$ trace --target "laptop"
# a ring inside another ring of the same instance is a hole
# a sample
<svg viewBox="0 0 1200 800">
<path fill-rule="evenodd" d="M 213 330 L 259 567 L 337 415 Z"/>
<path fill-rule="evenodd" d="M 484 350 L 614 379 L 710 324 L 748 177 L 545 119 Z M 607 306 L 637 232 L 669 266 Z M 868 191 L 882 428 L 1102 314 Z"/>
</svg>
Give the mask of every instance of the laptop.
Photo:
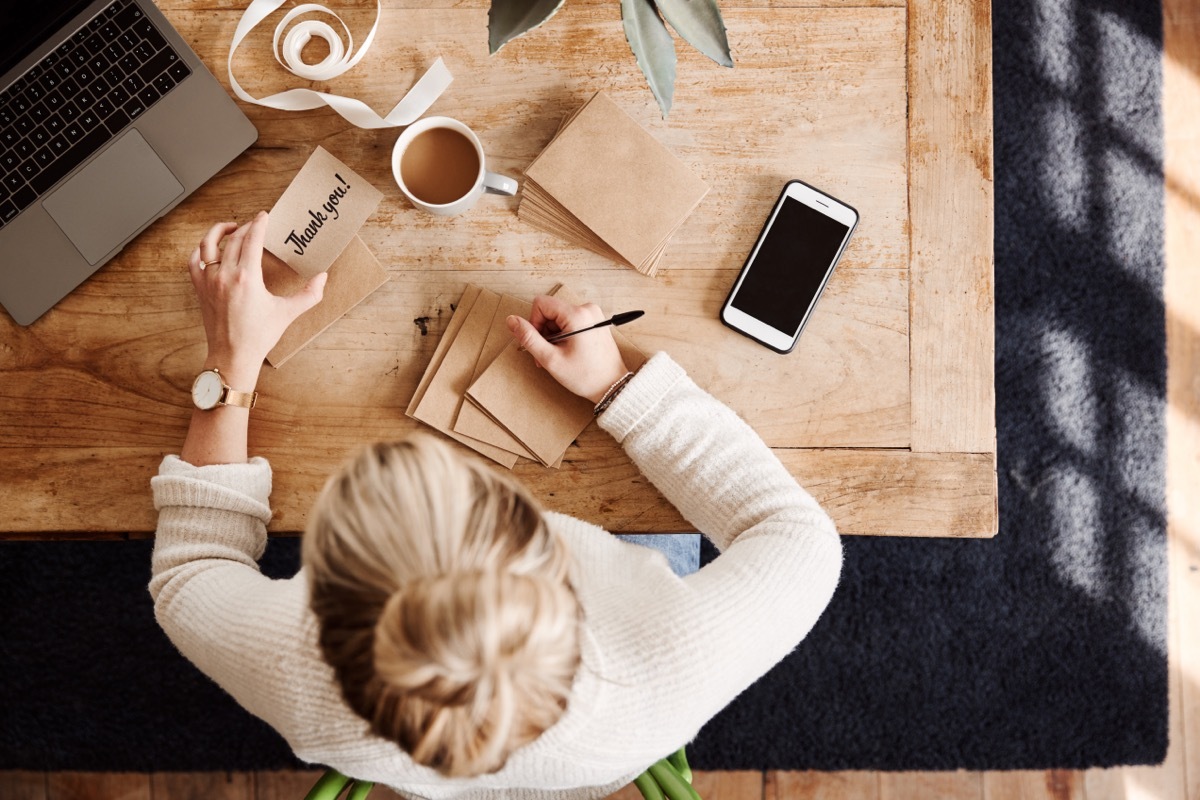
<svg viewBox="0 0 1200 800">
<path fill-rule="evenodd" d="M 150 0 L 0 0 L 0 27 L 6 40 L 0 55 L 0 303 L 20 326 L 33 322 L 122 250 L 136 235 L 175 206 L 254 142 L 258 131 Z M 179 253 L 181 270 L 188 253 Z"/>
</svg>

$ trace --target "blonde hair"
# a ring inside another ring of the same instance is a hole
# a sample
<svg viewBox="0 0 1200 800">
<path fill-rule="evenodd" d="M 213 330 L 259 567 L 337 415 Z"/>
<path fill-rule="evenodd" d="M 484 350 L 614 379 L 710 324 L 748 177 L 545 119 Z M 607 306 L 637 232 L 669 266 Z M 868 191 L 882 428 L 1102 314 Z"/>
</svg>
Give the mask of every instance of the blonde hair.
<svg viewBox="0 0 1200 800">
<path fill-rule="evenodd" d="M 519 483 L 423 434 L 402 441 L 368 446 L 329 479 L 312 512 L 302 548 L 323 657 L 334 669 L 346 701 L 381 736 L 396 742 L 418 762 L 449 776 L 472 776 L 500 770 L 514 750 L 534 740 L 562 716 L 579 661 L 580 608 L 568 580 L 569 553 L 563 540 L 546 527 L 539 505 Z"/>
</svg>

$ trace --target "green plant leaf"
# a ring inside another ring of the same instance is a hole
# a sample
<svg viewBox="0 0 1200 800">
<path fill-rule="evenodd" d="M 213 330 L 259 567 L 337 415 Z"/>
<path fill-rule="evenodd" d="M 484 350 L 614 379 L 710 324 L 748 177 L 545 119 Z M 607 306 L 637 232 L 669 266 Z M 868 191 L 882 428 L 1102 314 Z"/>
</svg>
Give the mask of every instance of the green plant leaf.
<svg viewBox="0 0 1200 800">
<path fill-rule="evenodd" d="M 565 0 L 492 0 L 489 12 L 489 54 L 494 54 L 507 43 L 546 22 L 559 10 Z"/>
<path fill-rule="evenodd" d="M 662 790 L 654 779 L 647 770 L 634 779 L 634 785 L 638 789 L 642 796 L 643 800 L 665 800 L 665 796 Z"/>
<path fill-rule="evenodd" d="M 685 781 L 667 759 L 661 759 L 647 769 L 662 790 L 667 800 L 702 800 L 691 784 Z"/>
<path fill-rule="evenodd" d="M 678 771 L 685 781 L 692 783 L 693 774 L 686 757 L 686 745 L 667 757 L 668 762 Z"/>
<path fill-rule="evenodd" d="M 703 54 L 722 66 L 732 67 L 733 63 L 727 38 L 725 25 L 715 0 L 656 0 L 657 6 L 666 20 L 679 35 Z"/>
<path fill-rule="evenodd" d="M 625 34 L 635 58 L 645 77 L 665 119 L 672 105 L 676 68 L 676 57 L 673 39 L 651 0 L 621 0 L 622 18 Z"/>
<path fill-rule="evenodd" d="M 329 768 L 317 781 L 305 797 L 305 800 L 335 800 L 342 792 L 351 779 L 337 771 Z"/>
</svg>

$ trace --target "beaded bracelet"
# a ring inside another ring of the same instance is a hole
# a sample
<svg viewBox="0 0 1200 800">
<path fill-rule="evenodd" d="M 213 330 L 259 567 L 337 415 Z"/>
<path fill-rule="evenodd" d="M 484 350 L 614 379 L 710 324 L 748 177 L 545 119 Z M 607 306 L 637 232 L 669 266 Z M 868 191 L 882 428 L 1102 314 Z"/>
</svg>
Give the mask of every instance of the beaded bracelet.
<svg viewBox="0 0 1200 800">
<path fill-rule="evenodd" d="M 598 416 L 609 407 L 626 385 L 634 376 L 634 372 L 630 371 L 614 382 L 604 394 L 595 407 L 594 412 L 594 416 Z"/>
</svg>

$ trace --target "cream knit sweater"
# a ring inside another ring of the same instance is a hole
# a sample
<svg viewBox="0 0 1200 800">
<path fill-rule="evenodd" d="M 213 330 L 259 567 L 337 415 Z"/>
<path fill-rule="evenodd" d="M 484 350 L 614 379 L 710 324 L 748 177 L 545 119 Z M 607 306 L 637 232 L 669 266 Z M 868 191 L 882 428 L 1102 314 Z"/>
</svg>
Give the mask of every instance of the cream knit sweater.
<svg viewBox="0 0 1200 800">
<path fill-rule="evenodd" d="M 366 723 L 344 704 L 332 671 L 320 655 L 303 572 L 290 580 L 269 580 L 255 563 L 265 549 L 272 473 L 266 460 L 197 468 L 168 455 L 152 483 L 159 520 L 150 587 L 158 620 L 179 650 L 251 712 L 279 731 L 301 759 L 392 787 L 410 798 L 507 798 L 537 800 L 604 797 L 629 782 L 652 762 L 692 740 L 702 725 L 794 648 L 813 626 L 834 593 L 841 566 L 841 544 L 831 520 L 793 479 L 754 432 L 729 409 L 698 388 L 668 356 L 659 353 L 644 366 L 599 420 L 654 486 L 723 552 L 716 560 L 688 578 L 676 578 L 659 552 L 619 541 L 594 524 L 550 512 L 547 521 L 568 540 L 576 561 L 571 577 L 585 614 L 581 664 L 563 717 L 534 742 L 513 754 L 501 771 L 471 779 L 448 779 L 413 762 L 398 746 L 371 734 Z"/>
</svg>

